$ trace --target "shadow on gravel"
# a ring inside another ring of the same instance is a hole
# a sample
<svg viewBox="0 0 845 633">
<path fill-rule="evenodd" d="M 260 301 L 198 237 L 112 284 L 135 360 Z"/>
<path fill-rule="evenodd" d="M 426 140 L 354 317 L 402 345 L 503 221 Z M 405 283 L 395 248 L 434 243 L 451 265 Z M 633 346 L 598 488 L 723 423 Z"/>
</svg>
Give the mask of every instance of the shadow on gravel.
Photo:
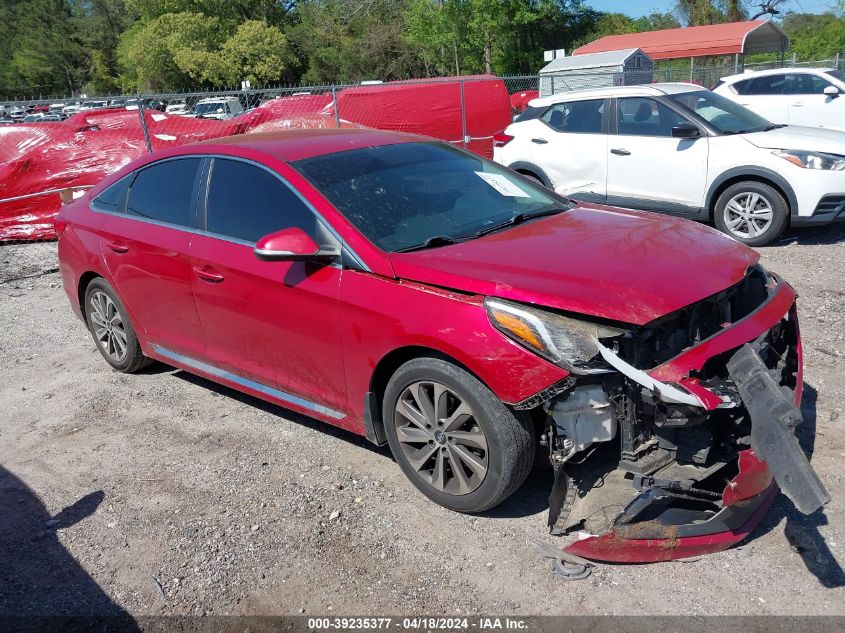
<svg viewBox="0 0 845 633">
<path fill-rule="evenodd" d="M 789 229 L 775 242 L 769 246 L 785 246 L 793 244 L 802 245 L 830 245 L 845 242 L 845 223 L 838 223 L 825 226 Z"/>
<path fill-rule="evenodd" d="M 41 500 L 27 485 L 7 469 L 0 467 L 0 591 L 0 630 L 75 630 L 78 625 L 86 627 L 101 618 L 113 624 L 111 630 L 132 631 L 138 629 L 132 617 L 112 600 L 89 575 L 59 541 L 57 531 L 70 527 L 92 515 L 104 498 L 103 491 L 95 491 L 81 498 L 51 517 Z M 63 620 L 68 616 L 74 616 L 73 620 Z"/>
<path fill-rule="evenodd" d="M 167 367 L 168 370 L 174 371 L 173 376 L 209 390 L 218 395 L 233 399 L 264 411 L 345 441 L 356 446 L 395 461 L 387 445 L 380 447 L 374 445 L 362 436 L 295 412 L 186 372 Z M 513 518 L 533 515 L 548 508 L 548 499 L 552 478 L 550 467 L 545 467 L 548 458 L 544 455 L 539 455 L 527 480 L 514 494 L 499 506 L 478 516 L 490 518 Z"/>
<path fill-rule="evenodd" d="M 827 525 L 828 521 L 823 508 L 808 516 L 800 513 L 785 496 L 779 495 L 772 507 L 761 523 L 751 534 L 747 542 L 753 543 L 756 539 L 772 530 L 785 519 L 784 533 L 790 545 L 801 557 L 808 570 L 815 576 L 824 587 L 837 588 L 845 586 L 845 572 L 833 554 L 819 530 L 821 526 Z M 803 422 L 797 427 L 796 434 L 803 450 L 810 459 L 814 451 L 816 435 L 816 412 L 817 392 L 815 388 L 805 382 L 801 408 Z"/>
<path fill-rule="evenodd" d="M 173 376 L 201 387 L 210 391 L 215 395 L 233 399 L 276 416 L 282 417 L 293 422 L 345 441 L 358 447 L 366 449 L 374 453 L 393 459 L 388 446 L 379 447 L 371 443 L 364 437 L 346 430 L 271 403 L 184 371 L 157 363 L 155 364 L 173 372 Z"/>
</svg>

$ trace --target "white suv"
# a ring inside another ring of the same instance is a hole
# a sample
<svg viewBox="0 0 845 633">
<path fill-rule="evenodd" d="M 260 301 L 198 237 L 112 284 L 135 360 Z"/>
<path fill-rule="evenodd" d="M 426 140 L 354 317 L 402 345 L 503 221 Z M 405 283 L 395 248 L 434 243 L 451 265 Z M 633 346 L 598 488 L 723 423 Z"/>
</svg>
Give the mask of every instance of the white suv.
<svg viewBox="0 0 845 633">
<path fill-rule="evenodd" d="M 787 225 L 825 224 L 845 217 L 845 132 L 776 125 L 724 97 L 691 84 L 654 84 L 645 86 L 614 87 L 561 94 L 530 101 L 529 108 L 494 138 L 494 160 L 567 195 L 581 200 L 675 214 L 700 221 L 713 221 L 719 229 L 747 245 L 763 245 L 778 237 Z"/>
<path fill-rule="evenodd" d="M 752 110 L 774 123 L 845 130 L 845 73 L 837 70 L 820 68 L 789 68 L 745 73 L 724 78 L 714 87 L 714 91 Z"/>
<path fill-rule="evenodd" d="M 200 118 L 223 120 L 230 119 L 244 112 L 244 109 L 238 98 L 233 96 L 225 97 L 213 97 L 200 99 L 186 116 Z"/>
</svg>

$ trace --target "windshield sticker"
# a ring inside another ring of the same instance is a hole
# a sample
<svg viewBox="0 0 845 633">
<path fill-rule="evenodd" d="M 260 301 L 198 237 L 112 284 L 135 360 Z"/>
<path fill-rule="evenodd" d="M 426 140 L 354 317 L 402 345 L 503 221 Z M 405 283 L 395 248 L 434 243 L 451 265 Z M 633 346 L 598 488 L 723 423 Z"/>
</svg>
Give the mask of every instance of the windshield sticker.
<svg viewBox="0 0 845 633">
<path fill-rule="evenodd" d="M 474 172 L 481 178 L 502 195 L 510 197 L 521 197 L 530 198 L 530 195 L 524 191 L 515 184 L 502 175 L 498 174 L 479 172 Z"/>
</svg>

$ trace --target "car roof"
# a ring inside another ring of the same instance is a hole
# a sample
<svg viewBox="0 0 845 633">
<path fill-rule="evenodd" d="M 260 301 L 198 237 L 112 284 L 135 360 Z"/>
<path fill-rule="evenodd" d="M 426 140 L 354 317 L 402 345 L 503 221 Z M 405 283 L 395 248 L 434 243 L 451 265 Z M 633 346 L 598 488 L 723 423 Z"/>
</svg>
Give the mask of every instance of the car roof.
<svg viewBox="0 0 845 633">
<path fill-rule="evenodd" d="M 208 147 L 210 152 L 215 145 L 222 151 L 232 146 L 255 150 L 268 154 L 289 162 L 343 151 L 401 143 L 426 141 L 430 139 L 411 134 L 369 129 L 308 129 L 277 131 L 264 133 L 245 134 L 213 139 L 194 144 Z"/>
<path fill-rule="evenodd" d="M 783 68 L 777 68 L 762 70 L 751 70 L 743 73 L 722 77 L 721 81 L 727 83 L 733 83 L 754 77 L 765 76 L 788 73 L 791 74 L 814 74 L 825 73 L 834 70 L 833 68 L 819 67 L 807 68 L 785 67 Z"/>
<path fill-rule="evenodd" d="M 550 105 L 566 101 L 596 98 L 604 98 L 626 96 L 652 96 L 681 93 L 705 89 L 698 84 L 677 82 L 678 83 L 660 83 L 626 86 L 613 86 L 565 92 L 532 100 L 529 105 L 536 106 Z"/>
</svg>

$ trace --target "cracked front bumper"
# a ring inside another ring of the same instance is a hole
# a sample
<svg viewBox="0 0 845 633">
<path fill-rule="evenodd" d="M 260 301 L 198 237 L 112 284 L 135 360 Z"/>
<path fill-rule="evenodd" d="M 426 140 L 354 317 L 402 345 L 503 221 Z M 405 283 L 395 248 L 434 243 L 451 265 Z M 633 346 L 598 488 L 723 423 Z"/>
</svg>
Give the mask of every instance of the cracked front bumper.
<svg viewBox="0 0 845 633">
<path fill-rule="evenodd" d="M 795 317 L 794 294 L 787 285 L 786 292 L 775 293 L 773 299 L 749 318 L 757 328 L 768 328 L 771 315 L 788 313 L 794 325 L 794 351 L 797 356 L 794 387 L 789 389 L 776 382 L 776 372 L 765 364 L 761 357 L 770 343 L 765 332 L 736 350 L 735 336 L 747 339 L 749 322 L 741 333 L 731 333 L 735 349 L 727 363 L 731 379 L 751 420 L 750 448 L 739 451 L 734 466 L 734 474 L 720 494 L 711 491 L 711 499 L 696 497 L 695 493 L 708 493 L 694 488 L 680 489 L 675 482 L 647 478 L 634 481 L 642 492 L 636 494 L 604 533 L 581 538 L 565 548 L 565 552 L 593 560 L 626 563 L 655 562 L 687 558 L 724 550 L 746 538 L 763 517 L 781 488 L 803 513 L 812 513 L 829 500 L 829 496 L 810 465 L 793 432 L 801 418 L 799 409 L 803 384 L 800 337 Z M 681 379 L 677 373 L 672 378 L 702 400 L 706 409 L 713 411 L 722 405 L 723 400 L 692 377 Z M 662 367 L 664 378 L 680 369 L 689 370 L 706 358 L 695 350 Z M 708 344 L 724 354 L 723 344 L 715 337 Z M 711 510 L 703 513 L 700 508 L 709 504 Z"/>
</svg>

